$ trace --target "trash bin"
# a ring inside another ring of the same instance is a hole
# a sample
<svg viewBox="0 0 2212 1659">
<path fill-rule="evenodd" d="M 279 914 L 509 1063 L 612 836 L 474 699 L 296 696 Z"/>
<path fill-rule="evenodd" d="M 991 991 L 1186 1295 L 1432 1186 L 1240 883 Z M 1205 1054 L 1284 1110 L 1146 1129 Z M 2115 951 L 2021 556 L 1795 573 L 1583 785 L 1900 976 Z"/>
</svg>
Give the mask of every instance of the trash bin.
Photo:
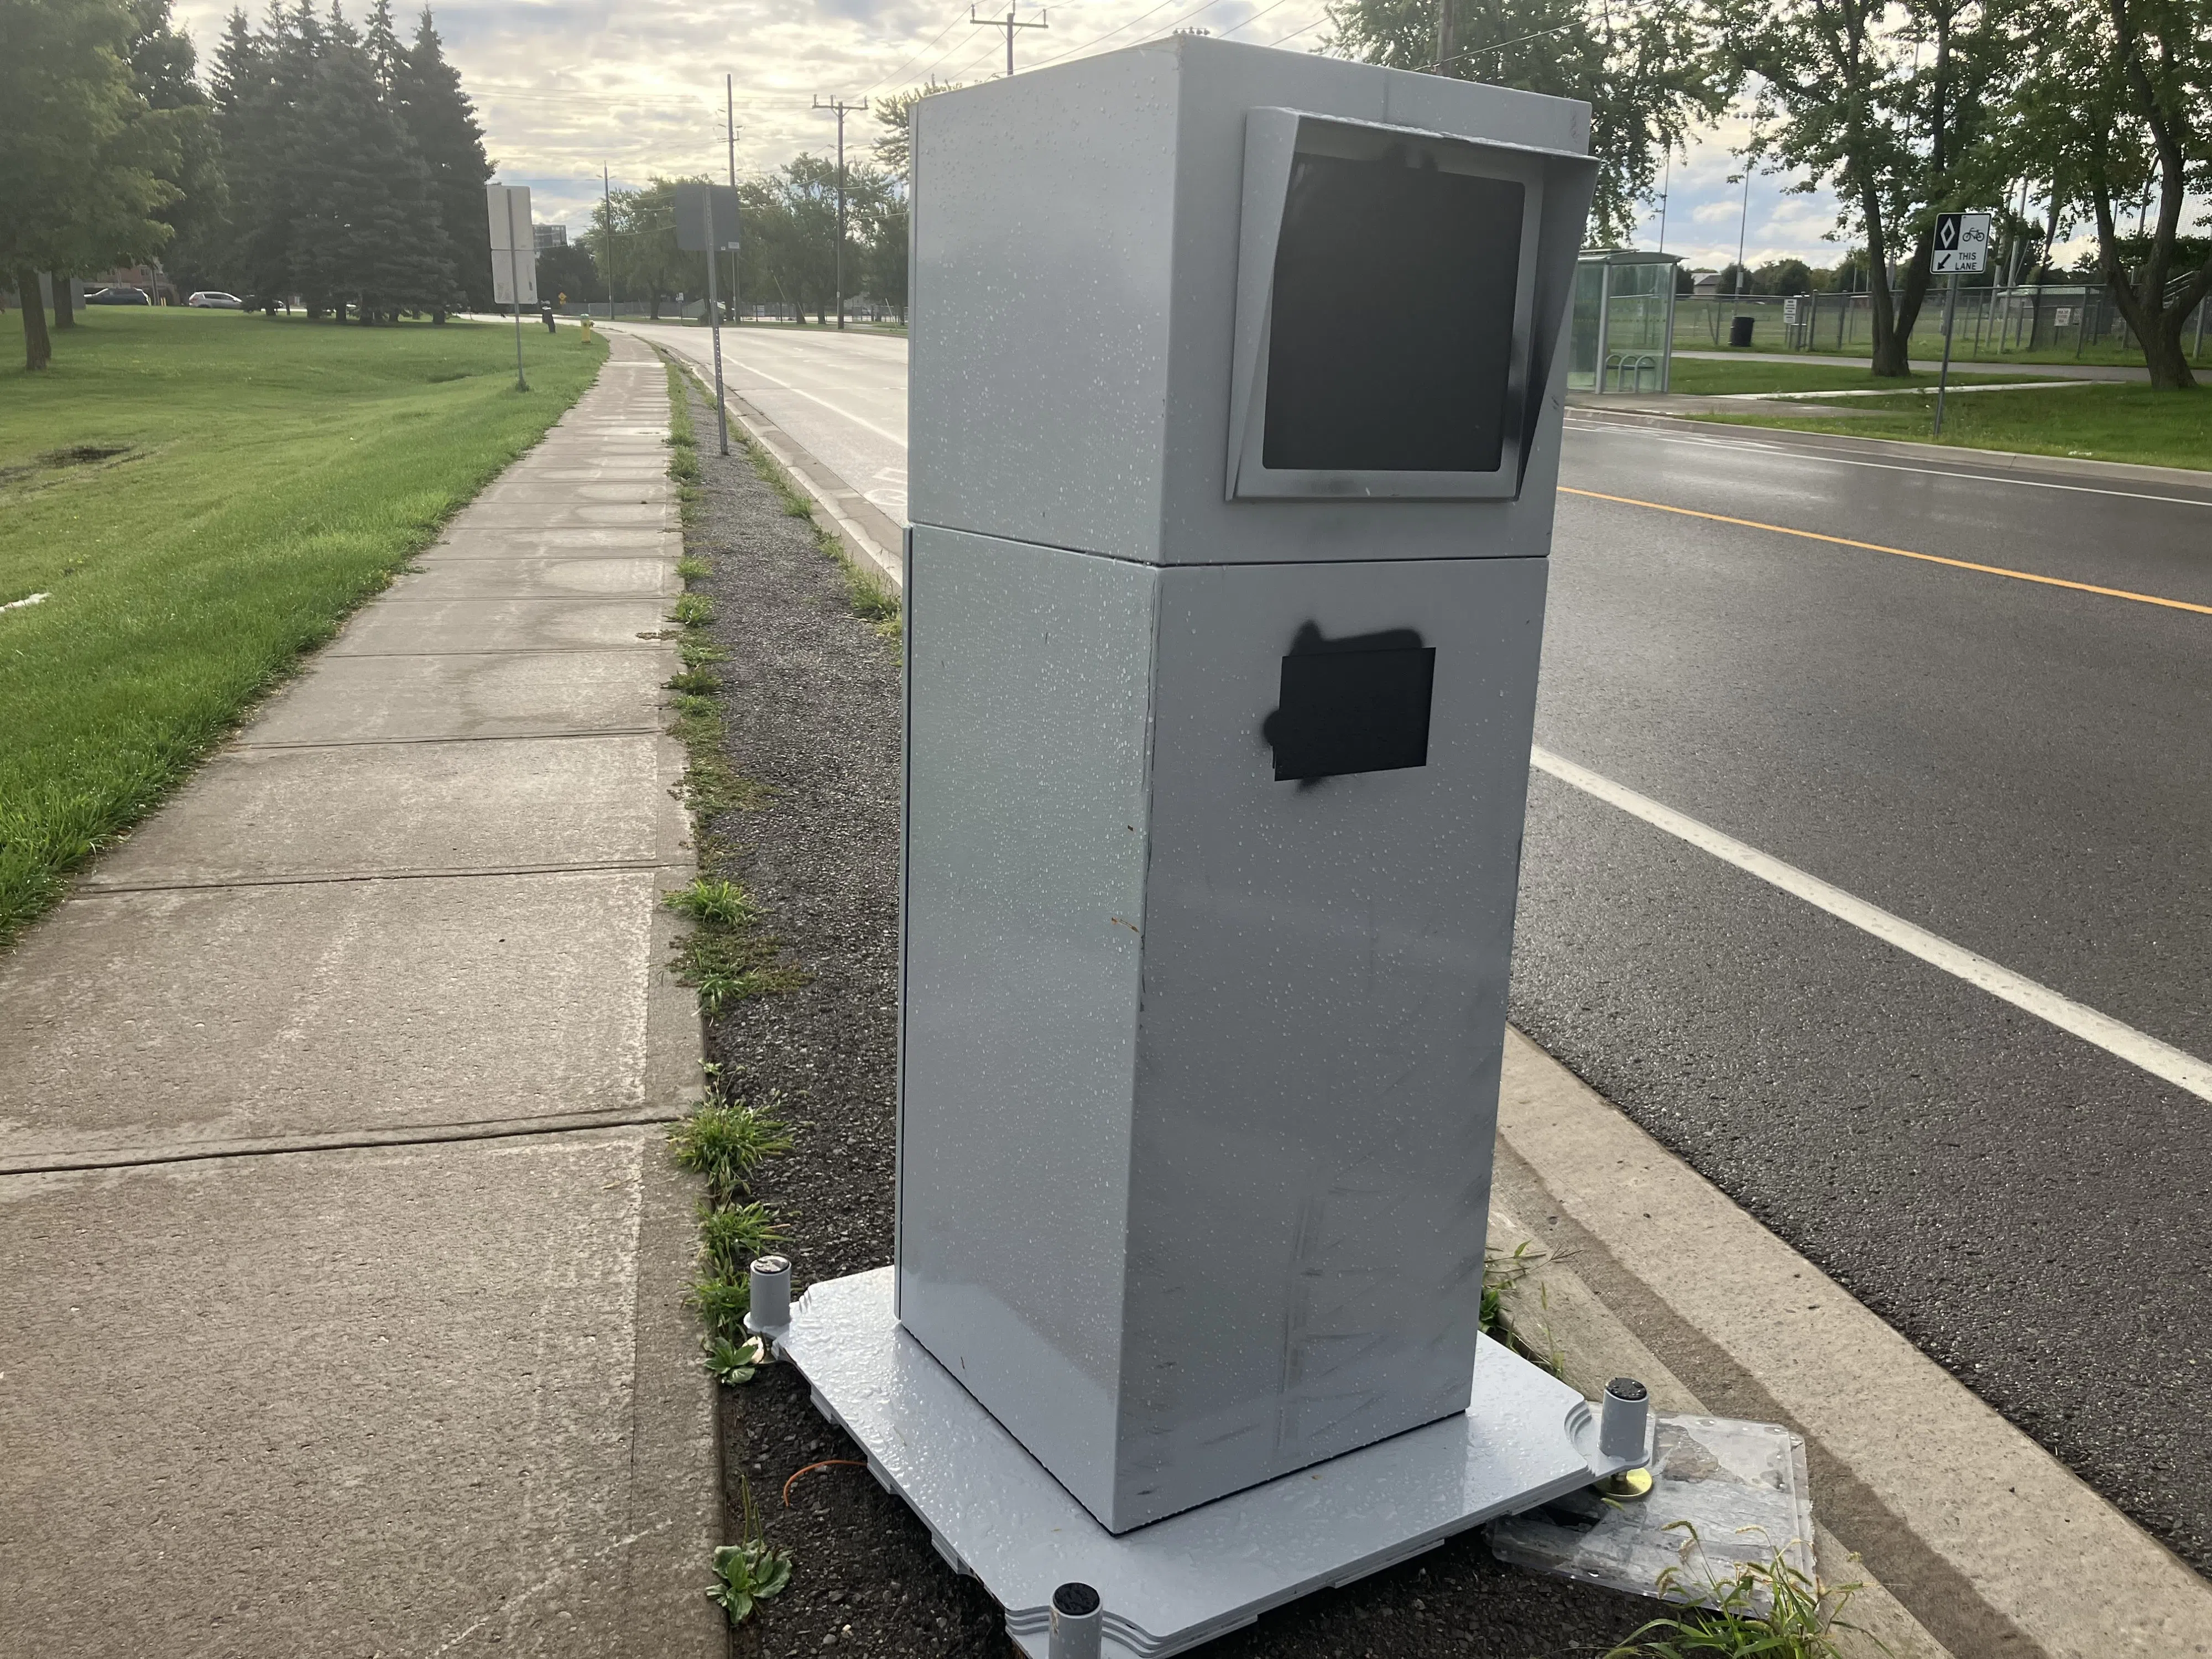
<svg viewBox="0 0 2212 1659">
<path fill-rule="evenodd" d="M 1747 315 L 1739 315 L 1732 318 L 1729 336 L 1729 345 L 1733 348 L 1743 348 L 1752 345 L 1755 318 Z"/>
</svg>

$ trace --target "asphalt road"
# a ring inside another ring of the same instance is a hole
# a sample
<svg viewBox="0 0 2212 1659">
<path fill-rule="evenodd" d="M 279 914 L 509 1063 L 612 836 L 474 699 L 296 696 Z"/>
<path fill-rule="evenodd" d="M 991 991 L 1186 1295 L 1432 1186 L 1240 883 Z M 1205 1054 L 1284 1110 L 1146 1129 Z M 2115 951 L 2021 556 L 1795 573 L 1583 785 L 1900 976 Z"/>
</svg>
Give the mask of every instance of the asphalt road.
<svg viewBox="0 0 2212 1659">
<path fill-rule="evenodd" d="M 2212 615 L 2149 601 L 2212 607 L 2212 477 L 2201 487 L 1981 475 L 1957 458 L 1850 460 L 1742 434 L 1664 435 L 1575 417 L 1567 441 L 1537 725 L 1538 744 L 2191 1058 L 2212 1054 Z M 2203 1571 L 2212 1571 L 2212 1496 L 2199 1475 L 2212 1348 L 2212 1101 L 1969 982 L 1972 965 L 1936 966 L 1541 770 L 1532 779 L 1512 1006 L 1516 1024 Z M 902 342 L 752 329 L 726 334 L 736 384 L 819 457 L 903 503 Z"/>
</svg>

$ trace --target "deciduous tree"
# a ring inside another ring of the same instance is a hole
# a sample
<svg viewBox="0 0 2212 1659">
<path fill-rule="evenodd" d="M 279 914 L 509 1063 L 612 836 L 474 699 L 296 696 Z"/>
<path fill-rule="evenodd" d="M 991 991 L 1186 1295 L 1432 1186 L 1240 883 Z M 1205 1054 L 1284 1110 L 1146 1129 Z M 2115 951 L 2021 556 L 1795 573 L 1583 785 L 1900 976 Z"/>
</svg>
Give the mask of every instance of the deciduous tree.
<svg viewBox="0 0 2212 1659">
<path fill-rule="evenodd" d="M 133 20 L 123 0 L 0 0 L 0 267 L 13 272 L 24 306 L 27 367 L 46 368 L 51 352 L 36 279 L 39 270 L 50 270 L 62 295 L 70 274 L 98 263 L 149 257 L 169 238 L 169 228 L 155 216 L 174 196 L 161 171 L 174 165 L 173 151 L 134 84 L 127 55 Z"/>
<path fill-rule="evenodd" d="M 1328 51 L 1365 61 L 1582 100 L 1592 106 L 1592 150 L 1601 163 L 1590 233 L 1596 242 L 1626 237 L 1668 152 L 1723 108 L 1735 82 L 1731 58 L 1717 46 L 1705 0 L 1645 0 L 1638 5 L 1608 0 L 1330 0 Z"/>
<path fill-rule="evenodd" d="M 2021 0 L 1731 0 L 1728 33 L 1739 65 L 1758 79 L 1760 119 L 1753 154 L 1775 157 L 1800 175 L 1802 191 L 1830 185 L 1841 202 L 1838 228 L 1861 238 L 1869 252 L 1874 374 L 1909 376 L 1908 342 L 1930 283 L 1935 217 L 1940 210 L 1977 205 L 1968 198 L 1987 186 L 1990 133 L 2020 62 Z M 1892 265 L 1903 259 L 1902 280 L 1893 285 Z"/>
<path fill-rule="evenodd" d="M 2094 3 L 2053 9 L 2039 17 L 2028 70 L 2010 106 L 2008 160 L 2053 179 L 2051 210 L 2054 229 L 2062 209 L 2086 212 L 2096 229 L 2098 273 L 2141 345 L 2153 386 L 2179 390 L 2195 384 L 2182 343 L 2183 324 L 2212 291 L 2212 253 L 2190 257 L 2191 200 L 2212 189 L 2212 0 L 2094 0 Z M 2130 204 L 2155 200 L 2141 239 L 2125 217 Z"/>
</svg>

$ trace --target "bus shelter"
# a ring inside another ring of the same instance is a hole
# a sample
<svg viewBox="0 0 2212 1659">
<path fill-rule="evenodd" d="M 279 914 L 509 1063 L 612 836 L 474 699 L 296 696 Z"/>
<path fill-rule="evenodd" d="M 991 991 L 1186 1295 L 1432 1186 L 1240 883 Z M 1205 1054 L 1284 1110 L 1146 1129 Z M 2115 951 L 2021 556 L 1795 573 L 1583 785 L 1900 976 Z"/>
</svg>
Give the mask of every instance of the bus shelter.
<svg viewBox="0 0 2212 1659">
<path fill-rule="evenodd" d="M 1679 256 L 1636 249 L 1601 249 L 1583 252 L 1578 258 L 1571 312 L 1568 388 L 1601 393 L 1668 391 Z"/>
</svg>

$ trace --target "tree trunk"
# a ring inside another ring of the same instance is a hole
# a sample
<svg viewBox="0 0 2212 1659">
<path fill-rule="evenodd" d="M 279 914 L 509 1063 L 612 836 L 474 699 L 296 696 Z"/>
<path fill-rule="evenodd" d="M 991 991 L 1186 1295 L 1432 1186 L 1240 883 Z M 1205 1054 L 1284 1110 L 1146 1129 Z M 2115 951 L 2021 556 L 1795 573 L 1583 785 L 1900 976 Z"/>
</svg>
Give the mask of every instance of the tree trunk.
<svg viewBox="0 0 2212 1659">
<path fill-rule="evenodd" d="M 72 328 L 76 325 L 70 277 L 58 271 L 52 276 L 54 311 L 54 326 L 58 329 Z"/>
<path fill-rule="evenodd" d="M 2168 390 L 2185 390 L 2195 386 L 2196 381 L 2181 341 L 2181 315 L 2168 313 L 2140 340 L 2153 387 Z"/>
<path fill-rule="evenodd" d="M 21 302 L 27 372 L 44 371 L 51 362 L 51 342 L 47 332 L 46 313 L 39 290 L 37 272 L 27 269 L 17 269 L 14 276 Z"/>
<path fill-rule="evenodd" d="M 1893 326 L 1897 361 L 1900 366 L 1895 372 L 1903 376 L 1911 376 L 1910 348 L 1911 335 L 1932 283 L 1933 225 L 1916 239 L 1913 252 L 1901 283 Z"/>
<path fill-rule="evenodd" d="M 1868 280 L 1872 341 L 1870 372 L 1875 378 L 1910 378 L 1909 352 L 1895 330 L 1895 313 L 1887 268 L 1887 240 L 1876 192 L 1869 183 L 1862 186 L 1862 212 L 1868 235 Z"/>
<path fill-rule="evenodd" d="M 447 320 L 447 312 L 441 307 L 432 308 L 431 319 L 434 325 L 444 325 Z"/>
</svg>

